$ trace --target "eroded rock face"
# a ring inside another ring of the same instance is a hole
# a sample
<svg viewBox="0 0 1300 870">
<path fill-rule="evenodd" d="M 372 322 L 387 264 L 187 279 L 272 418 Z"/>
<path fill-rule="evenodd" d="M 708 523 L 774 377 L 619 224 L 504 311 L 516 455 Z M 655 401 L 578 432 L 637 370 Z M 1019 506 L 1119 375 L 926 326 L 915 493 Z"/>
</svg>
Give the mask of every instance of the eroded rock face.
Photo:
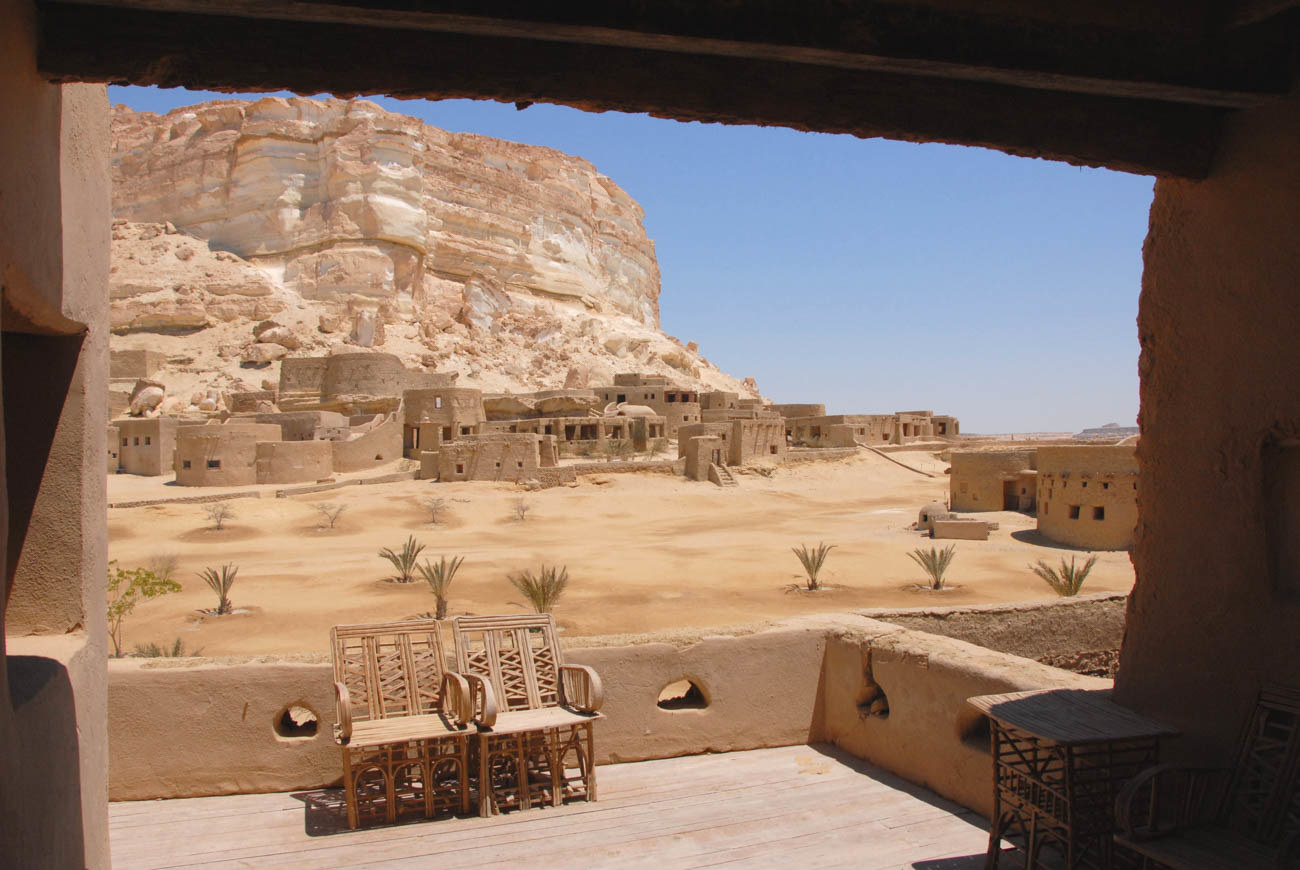
<svg viewBox="0 0 1300 870">
<path fill-rule="evenodd" d="M 247 260 L 282 272 L 285 286 L 307 299 L 342 300 L 354 294 L 444 309 L 483 330 L 505 310 L 531 310 L 530 299 L 556 299 L 626 315 L 646 325 L 658 326 L 659 273 L 653 247 L 642 227 L 642 209 L 628 194 L 584 160 L 545 148 L 441 130 L 365 101 L 265 98 L 255 102 L 216 101 L 160 115 L 115 107 L 112 120 L 115 215 L 135 222 L 164 222 Z"/>
<path fill-rule="evenodd" d="M 116 106 L 112 118 L 114 203 L 111 316 L 114 348 L 159 350 L 170 360 L 163 373 L 176 393 L 257 391 L 260 378 L 275 382 L 282 358 L 373 350 L 398 356 L 407 367 L 460 374 L 463 384 L 497 394 L 606 383 L 619 371 L 664 375 L 693 388 L 741 391 L 741 384 L 659 330 L 659 275 L 654 248 L 643 231 L 641 206 L 587 162 L 549 149 L 442 131 L 364 101 L 265 98 L 256 102 L 216 101 L 157 115 Z"/>
</svg>

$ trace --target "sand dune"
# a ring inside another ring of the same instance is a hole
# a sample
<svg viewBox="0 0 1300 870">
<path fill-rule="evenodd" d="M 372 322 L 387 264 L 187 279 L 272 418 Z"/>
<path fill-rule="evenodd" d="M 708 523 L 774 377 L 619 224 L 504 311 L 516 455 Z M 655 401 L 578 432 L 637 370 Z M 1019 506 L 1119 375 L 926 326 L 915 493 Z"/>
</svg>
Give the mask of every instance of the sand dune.
<svg viewBox="0 0 1300 870">
<path fill-rule="evenodd" d="M 1073 551 L 1011 536 L 1034 528 L 1034 518 L 1008 512 L 981 515 L 1002 522 L 987 542 L 961 541 L 949 578 L 956 588 L 938 593 L 914 588 L 924 578 L 906 553 L 933 543 L 908 528 L 922 503 L 946 496 L 947 478 L 925 478 L 872 455 L 850 460 L 777 469 L 771 478 L 740 474 L 740 487 L 726 490 L 661 474 L 618 474 L 581 478 L 579 486 L 526 494 L 508 484 L 403 482 L 289 498 L 242 499 L 231 502 L 236 515 L 221 533 L 208 529 L 201 505 L 179 504 L 110 509 L 110 557 L 125 566 L 141 565 L 160 552 L 177 555 L 183 592 L 142 603 L 126 622 L 126 646 L 182 638 L 208 655 L 325 650 L 331 624 L 391 620 L 433 610 L 434 600 L 423 581 L 404 586 L 386 581 L 392 568 L 375 554 L 383 546 L 398 548 L 410 533 L 428 546 L 423 556 L 462 555 L 466 561 L 452 588 L 450 614 L 522 611 L 506 574 L 544 562 L 567 565 L 572 583 L 554 615 L 569 636 L 713 626 L 864 607 L 945 605 L 1045 598 L 1054 593 L 1026 567 L 1039 558 L 1055 561 Z M 800 568 L 789 548 L 820 541 L 835 544 L 821 579 L 833 589 L 817 593 L 791 592 Z M 230 562 L 240 567 L 231 598 L 242 613 L 216 618 L 198 614 L 216 600 L 196 574 L 200 569 Z M 1128 591 L 1134 578 L 1127 552 L 1102 553 L 1085 591 Z M 178 494 L 165 480 L 112 476 L 109 501 Z M 333 501 L 349 506 L 334 530 L 325 530 L 313 504 Z M 431 494 L 447 499 L 448 511 L 435 527 L 419 501 Z M 931 453 L 895 454 L 910 464 L 941 468 Z M 513 504 L 523 494 L 532 506 L 525 522 L 514 520 Z"/>
</svg>

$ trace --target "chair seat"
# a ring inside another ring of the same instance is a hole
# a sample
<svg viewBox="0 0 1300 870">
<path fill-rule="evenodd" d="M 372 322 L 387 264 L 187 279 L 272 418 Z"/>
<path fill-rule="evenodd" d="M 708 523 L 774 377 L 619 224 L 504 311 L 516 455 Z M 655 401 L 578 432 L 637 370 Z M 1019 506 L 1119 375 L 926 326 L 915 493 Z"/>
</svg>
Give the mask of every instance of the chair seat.
<svg viewBox="0 0 1300 870">
<path fill-rule="evenodd" d="M 605 717 L 600 713 L 580 713 L 561 707 L 550 707 L 538 709 L 513 711 L 505 711 L 498 714 L 495 724 L 491 728 L 483 729 L 486 733 L 499 734 L 506 734 L 568 727 L 594 721 Z"/>
<path fill-rule="evenodd" d="M 414 716 L 398 716 L 390 718 L 357 722 L 353 724 L 352 735 L 346 745 L 355 746 L 375 746 L 405 741 L 467 735 L 471 731 L 467 728 L 458 729 L 438 714 L 425 714 Z"/>
<path fill-rule="evenodd" d="M 1147 840 L 1133 840 L 1122 835 L 1115 836 L 1116 843 L 1175 870 L 1267 870 L 1276 866 L 1276 856 L 1274 852 L 1259 844 L 1224 829 L 1211 827 L 1182 830 L 1157 839 Z"/>
</svg>

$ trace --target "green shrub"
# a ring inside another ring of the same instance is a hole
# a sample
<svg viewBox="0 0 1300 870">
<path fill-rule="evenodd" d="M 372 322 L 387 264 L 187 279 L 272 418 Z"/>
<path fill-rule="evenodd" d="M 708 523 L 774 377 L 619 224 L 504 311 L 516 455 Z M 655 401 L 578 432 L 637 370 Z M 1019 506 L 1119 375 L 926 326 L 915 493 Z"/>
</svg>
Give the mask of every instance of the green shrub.
<svg viewBox="0 0 1300 870">
<path fill-rule="evenodd" d="M 923 568 L 929 579 L 931 590 L 942 590 L 946 584 L 944 578 L 947 570 L 955 557 L 955 545 L 950 545 L 942 550 L 932 547 L 928 551 L 918 548 L 908 554 L 910 558 Z"/>
<path fill-rule="evenodd" d="M 414 539 L 413 535 L 410 535 L 400 551 L 395 551 L 389 548 L 383 548 L 377 555 L 390 562 L 398 573 L 389 579 L 394 582 L 403 583 L 413 582 L 418 558 L 425 546 Z"/>
<path fill-rule="evenodd" d="M 531 570 L 508 576 L 509 581 L 524 597 L 537 613 L 551 612 L 565 590 L 569 579 L 566 567 L 547 567 L 544 563 L 535 576 Z"/>
<path fill-rule="evenodd" d="M 107 592 L 107 617 L 109 634 L 114 648 L 114 657 L 122 657 L 123 622 L 142 599 L 180 591 L 182 586 L 169 576 L 174 568 L 174 556 L 170 562 L 164 562 L 161 566 L 167 576 L 159 576 L 156 572 L 145 568 L 125 569 L 118 567 L 116 561 L 109 562 Z"/>
<path fill-rule="evenodd" d="M 809 550 L 806 545 L 802 545 L 798 548 L 791 548 L 800 562 L 808 579 L 807 590 L 814 591 L 819 589 L 819 575 L 830 550 L 835 548 L 835 545 L 827 545 L 820 542 L 815 550 Z"/>
<path fill-rule="evenodd" d="M 435 619 L 441 620 L 445 618 L 447 610 L 447 602 L 449 589 L 456 573 L 463 562 L 463 557 L 454 557 L 449 561 L 444 555 L 436 565 L 427 560 L 418 566 L 420 572 L 435 596 L 436 602 Z"/>
<path fill-rule="evenodd" d="M 225 564 L 219 570 L 209 567 L 204 569 L 199 575 L 219 598 L 218 608 L 213 612 L 217 615 L 224 615 L 232 612 L 233 606 L 229 598 L 229 592 L 235 580 L 238 569 L 234 564 Z"/>
<path fill-rule="evenodd" d="M 1086 578 L 1099 557 L 1092 554 L 1082 567 L 1076 567 L 1075 559 L 1072 555 L 1068 564 L 1062 558 L 1059 572 L 1042 559 L 1029 567 L 1032 571 L 1051 586 L 1058 595 L 1064 597 L 1071 597 L 1078 594 Z"/>
</svg>

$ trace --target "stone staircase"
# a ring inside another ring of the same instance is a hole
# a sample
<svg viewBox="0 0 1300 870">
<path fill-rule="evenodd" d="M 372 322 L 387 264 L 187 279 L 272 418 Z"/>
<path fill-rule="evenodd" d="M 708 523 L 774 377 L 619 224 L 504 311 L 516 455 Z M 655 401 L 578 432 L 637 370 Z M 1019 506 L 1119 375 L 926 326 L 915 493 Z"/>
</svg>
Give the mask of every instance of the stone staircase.
<svg viewBox="0 0 1300 870">
<path fill-rule="evenodd" d="M 723 488 L 734 487 L 738 486 L 738 482 L 726 466 L 717 464 L 710 464 L 710 480 Z"/>
</svg>

